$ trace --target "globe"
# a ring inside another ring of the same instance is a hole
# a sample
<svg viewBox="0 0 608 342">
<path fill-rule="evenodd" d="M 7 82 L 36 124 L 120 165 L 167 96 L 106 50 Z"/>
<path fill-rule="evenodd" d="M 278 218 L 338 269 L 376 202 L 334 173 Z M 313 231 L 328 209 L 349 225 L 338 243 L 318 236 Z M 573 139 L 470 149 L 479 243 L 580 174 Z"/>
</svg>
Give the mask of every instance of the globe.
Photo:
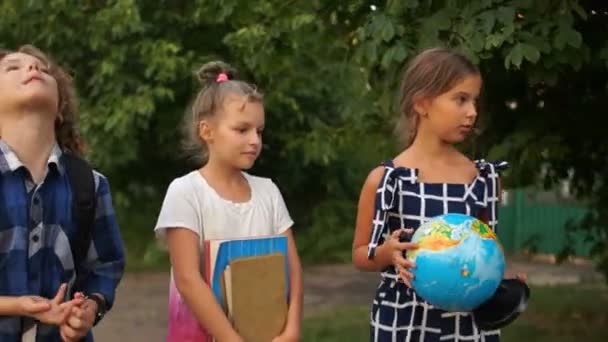
<svg viewBox="0 0 608 342">
<path fill-rule="evenodd" d="M 503 277 L 505 266 L 505 260 L 503 250 L 495 234 L 487 224 L 473 217 L 461 214 L 446 214 L 434 218 L 421 225 L 413 235 L 411 241 L 418 244 L 418 249 L 407 251 L 407 258 L 416 263 L 416 268 L 411 270 L 414 275 L 412 285 L 418 295 L 434 306 L 449 311 L 471 311 L 491 298 L 496 291 Z"/>
</svg>

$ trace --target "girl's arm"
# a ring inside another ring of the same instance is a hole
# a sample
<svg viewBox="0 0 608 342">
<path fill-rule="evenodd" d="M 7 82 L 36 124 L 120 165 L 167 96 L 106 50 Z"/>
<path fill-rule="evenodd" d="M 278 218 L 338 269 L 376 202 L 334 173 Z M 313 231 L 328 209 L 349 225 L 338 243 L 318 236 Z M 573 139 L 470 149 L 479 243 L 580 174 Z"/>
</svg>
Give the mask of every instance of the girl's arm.
<svg viewBox="0 0 608 342">
<path fill-rule="evenodd" d="M 167 230 L 166 236 L 169 249 L 174 279 L 177 288 L 188 306 L 202 326 L 219 341 L 242 341 L 242 339 L 233 328 L 213 294 L 209 286 L 204 280 L 200 273 L 200 260 L 199 237 L 196 233 L 188 229 L 182 228 L 172 228 Z"/>
<path fill-rule="evenodd" d="M 368 245 L 373 225 L 374 207 L 376 192 L 384 172 L 384 167 L 381 166 L 371 171 L 362 188 L 359 200 L 357 214 L 356 225 L 353 243 L 352 256 L 354 266 L 360 270 L 367 271 L 379 271 L 393 264 L 391 250 L 387 248 L 387 244 L 381 244 L 376 249 L 375 255 L 373 259 L 368 259 Z"/>
<path fill-rule="evenodd" d="M 288 315 L 286 325 L 283 334 L 289 335 L 295 340 L 299 340 L 300 334 L 300 328 L 302 316 L 303 288 L 302 279 L 302 269 L 295 242 L 292 231 L 293 230 L 289 229 L 284 233 L 288 239 L 288 255 L 289 277 L 289 287 L 290 289 Z"/>
<path fill-rule="evenodd" d="M 73 299 L 67 302 L 64 302 L 65 295 L 67 287 L 66 284 L 62 284 L 54 298 L 49 299 L 34 295 L 14 296 L 0 296 L 0 316 L 9 316 L 30 317 L 43 323 L 51 325 L 59 325 L 63 324 L 72 310 L 73 307 L 82 304 L 83 299 Z"/>
<path fill-rule="evenodd" d="M 19 297 L 13 296 L 0 296 L 0 316 L 20 316 L 24 315 L 24 311 L 21 308 L 19 301 Z M 46 303 L 41 303 L 40 306 L 44 306 L 43 310 L 51 307 Z"/>
</svg>

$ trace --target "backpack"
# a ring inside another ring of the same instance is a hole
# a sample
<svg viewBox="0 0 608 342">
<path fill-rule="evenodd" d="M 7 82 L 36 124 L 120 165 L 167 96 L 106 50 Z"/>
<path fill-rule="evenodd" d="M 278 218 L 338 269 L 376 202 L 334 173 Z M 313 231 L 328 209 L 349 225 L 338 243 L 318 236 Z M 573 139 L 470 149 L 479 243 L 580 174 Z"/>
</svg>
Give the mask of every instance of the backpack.
<svg viewBox="0 0 608 342">
<path fill-rule="evenodd" d="M 74 270 L 76 274 L 76 279 L 71 288 L 78 290 L 82 289 L 82 282 L 86 278 L 88 271 L 84 266 L 90 245 L 92 241 L 93 232 L 95 217 L 95 213 L 97 202 L 95 182 L 92 168 L 87 161 L 73 154 L 67 152 L 62 155 L 72 192 L 72 219 L 76 227 L 76 235 L 71 245 L 72 254 L 74 262 Z"/>
</svg>

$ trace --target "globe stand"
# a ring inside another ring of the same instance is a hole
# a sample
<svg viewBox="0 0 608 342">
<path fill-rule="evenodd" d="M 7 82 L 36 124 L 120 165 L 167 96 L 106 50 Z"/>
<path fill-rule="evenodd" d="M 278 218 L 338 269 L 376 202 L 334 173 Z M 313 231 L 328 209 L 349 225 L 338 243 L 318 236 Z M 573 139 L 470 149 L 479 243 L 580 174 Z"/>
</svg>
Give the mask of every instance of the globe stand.
<svg viewBox="0 0 608 342">
<path fill-rule="evenodd" d="M 493 297 L 477 308 L 473 310 L 474 319 L 478 327 L 483 330 L 492 330 L 499 329 L 513 322 L 527 307 L 530 294 L 530 290 L 526 283 L 516 279 L 503 279 Z"/>
</svg>

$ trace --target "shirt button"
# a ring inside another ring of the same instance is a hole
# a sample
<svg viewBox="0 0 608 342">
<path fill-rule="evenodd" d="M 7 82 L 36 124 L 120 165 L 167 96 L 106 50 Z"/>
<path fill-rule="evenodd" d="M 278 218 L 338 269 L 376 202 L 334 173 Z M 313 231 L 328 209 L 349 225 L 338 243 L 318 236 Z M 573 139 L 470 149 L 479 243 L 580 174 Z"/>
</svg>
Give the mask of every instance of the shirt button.
<svg viewBox="0 0 608 342">
<path fill-rule="evenodd" d="M 35 235 L 32 237 L 32 241 L 36 243 L 37 242 L 39 241 L 39 236 L 37 235 Z"/>
</svg>

